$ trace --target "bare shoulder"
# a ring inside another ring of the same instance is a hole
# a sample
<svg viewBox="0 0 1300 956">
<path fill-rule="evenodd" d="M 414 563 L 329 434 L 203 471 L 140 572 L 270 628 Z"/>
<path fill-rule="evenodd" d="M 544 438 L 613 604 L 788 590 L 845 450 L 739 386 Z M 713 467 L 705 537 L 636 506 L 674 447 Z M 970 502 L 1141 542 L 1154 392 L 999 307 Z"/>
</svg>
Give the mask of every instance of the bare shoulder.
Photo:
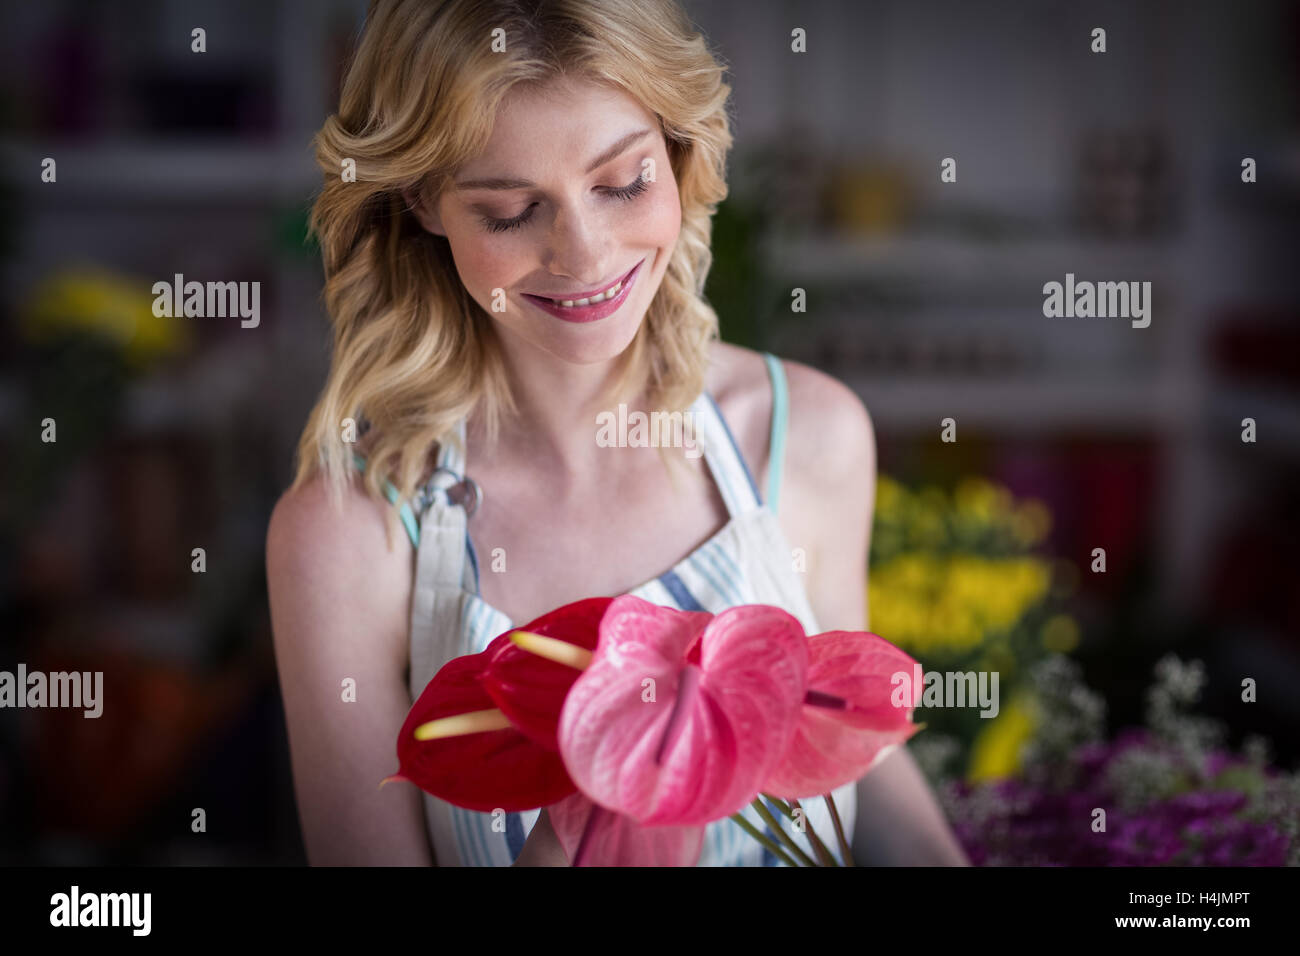
<svg viewBox="0 0 1300 956">
<path fill-rule="evenodd" d="M 789 391 L 783 477 L 782 502 L 787 500 L 786 492 L 822 495 L 873 477 L 875 460 L 874 430 L 868 411 L 858 395 L 836 378 L 802 363 L 781 359 Z M 708 383 L 757 481 L 764 481 L 767 472 L 773 396 L 770 377 L 763 356 L 756 351 L 717 341 L 713 346 Z"/>
<path fill-rule="evenodd" d="M 785 476 L 778 517 L 791 545 L 807 549 L 806 590 L 817 620 L 826 629 L 862 630 L 866 625 L 865 587 L 875 489 L 875 442 L 871 418 L 857 394 L 833 377 L 798 362 L 785 362 L 789 399 Z"/>
<path fill-rule="evenodd" d="M 309 566 L 320 572 L 336 564 L 350 569 L 379 560 L 400 560 L 411 553 L 409 540 L 405 540 L 405 547 L 390 548 L 385 532 L 386 507 L 368 496 L 357 477 L 349 483 L 340 503 L 331 500 L 324 477 L 319 474 L 298 487 L 285 492 L 276 503 L 269 522 L 267 540 L 268 550 L 295 567 Z"/>
<path fill-rule="evenodd" d="M 753 350 L 716 340 L 712 345 L 706 384 L 714 398 L 746 462 L 760 486 L 767 469 L 772 397 L 769 374 L 761 354 Z"/>
<path fill-rule="evenodd" d="M 351 481 L 339 505 L 331 500 L 324 478 L 319 475 L 283 494 L 273 509 L 266 534 L 266 566 L 274 620 L 282 625 L 276 635 L 278 643 L 288 633 L 335 633 L 331 623 L 368 621 L 366 632 L 385 642 L 392 640 L 391 651 L 404 656 L 404 617 L 410 593 L 413 549 L 408 538 L 395 536 L 391 546 L 386 533 L 386 505 L 367 496 L 358 478 Z"/>
<path fill-rule="evenodd" d="M 854 391 L 834 377 L 804 364 L 787 360 L 783 362 L 788 385 L 789 403 L 786 449 L 788 480 L 814 490 L 819 483 L 843 484 L 870 480 L 874 476 L 875 458 L 874 427 L 865 405 Z"/>
</svg>

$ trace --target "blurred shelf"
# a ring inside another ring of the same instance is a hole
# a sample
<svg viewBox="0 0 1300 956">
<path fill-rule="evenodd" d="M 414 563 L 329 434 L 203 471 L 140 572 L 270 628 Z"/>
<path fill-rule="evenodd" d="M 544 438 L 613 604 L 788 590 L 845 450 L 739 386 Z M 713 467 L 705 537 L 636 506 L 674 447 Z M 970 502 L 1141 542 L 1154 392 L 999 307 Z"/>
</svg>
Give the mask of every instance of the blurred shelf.
<svg viewBox="0 0 1300 956">
<path fill-rule="evenodd" d="M 153 201 L 191 205 L 255 203 L 282 200 L 303 201 L 322 184 L 321 174 L 315 165 L 310 145 L 250 144 L 232 145 L 225 139 L 208 142 L 117 140 L 94 145 L 8 140 L 0 141 L 0 154 L 9 168 L 26 171 L 17 181 L 24 192 L 57 202 L 75 199 L 80 203 L 95 202 L 105 205 Z M 52 184 L 41 182 L 42 161 L 49 156 L 57 162 L 57 181 Z"/>
<path fill-rule="evenodd" d="M 1256 447 L 1266 454 L 1260 456 L 1260 461 L 1273 461 L 1279 453 L 1291 456 L 1300 455 L 1300 395 L 1296 391 L 1278 387 L 1233 384 L 1215 385 L 1212 395 L 1213 422 L 1216 430 L 1221 431 L 1233 442 L 1240 442 L 1242 418 L 1253 417 L 1256 423 Z M 1242 442 L 1242 448 L 1252 447 Z"/>
<path fill-rule="evenodd" d="M 176 600 L 162 601 L 105 599 L 95 612 L 96 619 L 114 645 L 146 656 L 154 660 L 163 660 L 190 665 L 200 664 L 209 652 L 209 627 L 200 617 L 192 600 L 181 598 Z"/>
<path fill-rule="evenodd" d="M 212 429 L 228 422 L 254 389 L 267 378 L 274 359 L 264 348 L 232 342 L 211 345 L 174 371 L 166 369 L 129 383 L 122 394 L 118 423 L 124 434 L 134 436 L 175 429 Z M 0 427 L 17 428 L 25 402 L 21 387 L 13 381 L 0 381 Z M 39 419 L 30 426 L 39 433 Z"/>
<path fill-rule="evenodd" d="M 51 617 L 49 626 L 40 636 L 40 647 L 55 652 L 110 651 L 191 666 L 201 664 L 210 653 L 211 625 L 202 619 L 199 605 L 192 598 L 143 599 L 125 598 L 107 590 L 50 607 Z M 177 560 L 188 562 L 188 554 L 181 554 Z"/>
<path fill-rule="evenodd" d="M 765 243 L 763 254 L 769 275 L 821 281 L 910 280 L 928 284 L 977 284 L 1032 283 L 1038 288 L 1047 281 L 1062 280 L 1066 272 L 1073 272 L 1079 280 L 1112 281 L 1156 280 L 1170 267 L 1175 244 L 1168 240 L 1130 240 L 1075 237 L 1005 240 L 983 240 L 965 237 L 908 236 L 865 238 L 827 236 L 787 239 L 774 237 Z"/>
<path fill-rule="evenodd" d="M 1300 396 L 1293 391 L 1235 385 L 1215 388 L 1203 413 L 1197 411 L 1195 398 L 1172 376 L 1112 382 L 1055 380 L 1040 377 L 998 380 L 948 377 L 877 378 L 847 375 L 843 379 L 864 401 L 878 428 L 939 431 L 941 418 L 952 417 L 957 421 L 959 441 L 964 425 L 1010 433 L 1072 429 L 1114 432 L 1159 432 L 1166 438 L 1206 441 L 1211 449 L 1235 453 L 1243 417 L 1256 419 L 1260 461 L 1275 461 L 1278 454 L 1293 455 L 1300 447 Z"/>
<path fill-rule="evenodd" d="M 933 430 L 937 440 L 943 417 L 955 418 L 959 442 L 965 427 L 995 428 L 1000 432 L 1059 430 L 1065 429 L 1151 432 L 1175 432 L 1186 421 L 1177 391 L 1158 381 L 1072 382 L 1037 378 L 1016 380 L 930 379 L 900 379 L 851 377 L 845 380 L 866 405 L 877 427 Z"/>
<path fill-rule="evenodd" d="M 210 430 L 232 421 L 242 402 L 246 402 L 254 387 L 268 375 L 271 358 L 264 348 L 228 342 L 209 348 L 190 365 L 174 374 L 164 374 L 132 383 L 124 395 L 120 418 L 121 425 L 127 434 L 138 435 L 162 430 L 195 428 Z"/>
<path fill-rule="evenodd" d="M 1240 141 L 1218 147 L 1215 163 L 1215 184 L 1218 194 L 1241 205 L 1253 205 L 1271 212 L 1287 216 L 1294 216 L 1294 209 L 1286 204 L 1300 201 L 1300 138 L 1281 137 L 1243 148 Z M 1241 161 L 1249 154 L 1257 162 L 1256 183 L 1246 184 L 1241 181 Z"/>
</svg>

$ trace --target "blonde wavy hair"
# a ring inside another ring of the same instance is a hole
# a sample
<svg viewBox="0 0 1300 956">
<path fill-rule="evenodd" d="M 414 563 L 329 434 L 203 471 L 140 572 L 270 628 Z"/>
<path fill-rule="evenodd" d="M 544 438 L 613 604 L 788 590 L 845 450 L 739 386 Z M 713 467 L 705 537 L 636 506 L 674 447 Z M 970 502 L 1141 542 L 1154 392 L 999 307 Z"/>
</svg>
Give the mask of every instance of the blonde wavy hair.
<svg viewBox="0 0 1300 956">
<path fill-rule="evenodd" d="M 443 190 L 459 167 L 485 149 L 498 104 L 513 85 L 577 76 L 620 87 L 659 118 L 681 199 L 681 231 L 669 264 L 634 340 L 622 355 L 609 398 L 644 389 L 652 408 L 683 410 L 702 390 L 709 342 L 717 335 L 717 315 L 701 296 L 711 260 L 711 216 L 727 192 L 724 163 L 732 141 L 723 68 L 675 0 L 373 0 L 343 84 L 339 107 L 313 139 L 325 183 L 311 210 L 310 229 L 320 242 L 325 274 L 323 297 L 334 331 L 329 375 L 299 442 L 294 488 L 323 471 L 333 498 L 340 505 L 354 469 L 352 444 L 343 440 L 344 420 L 357 422 L 368 453 L 363 485 L 377 501 L 386 477 L 407 501 L 430 470 L 430 450 L 453 436 L 457 420 L 476 410 L 483 415 L 490 441 L 496 439 L 501 415 L 516 412 L 491 320 L 460 282 L 448 241 L 423 229 L 401 196 L 408 189 L 425 199 Z M 355 182 L 340 177 L 346 159 L 355 161 Z M 397 527 L 397 507 L 389 509 L 388 542 Z M 504 39 L 504 52 L 493 52 L 494 38 Z"/>
</svg>

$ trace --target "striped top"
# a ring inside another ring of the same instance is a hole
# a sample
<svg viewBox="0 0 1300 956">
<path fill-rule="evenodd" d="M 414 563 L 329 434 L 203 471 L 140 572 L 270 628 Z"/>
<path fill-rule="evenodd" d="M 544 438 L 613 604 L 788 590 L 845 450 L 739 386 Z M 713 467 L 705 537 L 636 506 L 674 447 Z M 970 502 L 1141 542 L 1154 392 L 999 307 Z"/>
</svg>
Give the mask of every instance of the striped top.
<svg viewBox="0 0 1300 956">
<path fill-rule="evenodd" d="M 721 530 L 671 568 L 626 593 L 660 605 L 716 613 L 740 604 L 767 604 L 781 607 L 798 619 L 808 635 L 820 632 L 789 547 L 775 512 L 780 488 L 787 406 L 784 372 L 778 359 L 764 353 L 774 390 L 768 493 L 766 504 L 713 397 L 705 390 L 691 405 L 696 440 L 727 508 L 730 520 Z M 518 625 L 482 599 L 479 592 L 479 563 L 468 533 L 465 509 L 427 485 L 416 498 L 416 508 L 402 504 L 402 520 L 417 550 L 411 623 L 409 689 L 413 703 L 437 671 L 452 657 L 482 652 L 492 639 Z M 462 809 L 425 793 L 423 799 L 431 844 L 439 865 L 510 865 L 515 860 L 540 810 L 494 815 Z M 777 866 L 775 857 L 731 819 L 708 824 L 699 866 Z M 465 474 L 463 420 L 457 427 L 458 442 L 443 442 L 437 460 L 441 486 Z M 807 822 L 828 846 L 833 846 L 834 829 L 823 799 L 804 801 Z M 852 835 L 856 814 L 855 783 L 850 781 L 833 793 L 846 834 Z M 795 832 L 777 810 L 772 811 L 807 854 L 816 857 L 805 834 Z M 772 833 L 752 806 L 742 813 L 760 832 Z M 384 491 L 395 504 L 397 492 L 388 484 Z"/>
</svg>

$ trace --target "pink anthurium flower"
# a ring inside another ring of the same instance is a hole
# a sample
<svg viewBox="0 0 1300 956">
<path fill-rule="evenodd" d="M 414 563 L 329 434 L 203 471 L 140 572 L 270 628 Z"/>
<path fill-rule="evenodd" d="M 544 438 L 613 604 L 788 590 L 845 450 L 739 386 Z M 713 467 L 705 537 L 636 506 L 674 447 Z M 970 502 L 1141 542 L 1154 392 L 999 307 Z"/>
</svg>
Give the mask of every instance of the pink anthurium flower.
<svg viewBox="0 0 1300 956">
<path fill-rule="evenodd" d="M 569 690 L 559 720 L 560 753 L 577 787 L 603 809 L 626 815 L 645 827 L 703 825 L 744 809 L 786 753 L 800 716 L 807 684 L 808 644 L 798 620 L 779 608 L 763 605 L 739 606 L 716 615 L 673 610 L 626 595 L 613 600 L 600 624 L 600 639 L 592 661 Z"/>
<path fill-rule="evenodd" d="M 906 673 L 910 680 L 916 661 L 894 645 L 875 634 L 866 632 L 829 631 L 808 638 L 809 655 L 808 688 L 794 735 L 783 759 L 763 782 L 761 791 L 785 799 L 797 799 L 829 792 L 864 775 L 885 750 L 906 741 L 923 726 L 911 722 L 913 707 L 896 707 L 891 700 L 894 674 Z"/>
<path fill-rule="evenodd" d="M 705 829 L 701 826 L 640 826 L 629 816 L 608 810 L 594 803 L 580 791 L 548 808 L 552 826 L 572 866 L 696 866 L 702 851 Z"/>
</svg>

